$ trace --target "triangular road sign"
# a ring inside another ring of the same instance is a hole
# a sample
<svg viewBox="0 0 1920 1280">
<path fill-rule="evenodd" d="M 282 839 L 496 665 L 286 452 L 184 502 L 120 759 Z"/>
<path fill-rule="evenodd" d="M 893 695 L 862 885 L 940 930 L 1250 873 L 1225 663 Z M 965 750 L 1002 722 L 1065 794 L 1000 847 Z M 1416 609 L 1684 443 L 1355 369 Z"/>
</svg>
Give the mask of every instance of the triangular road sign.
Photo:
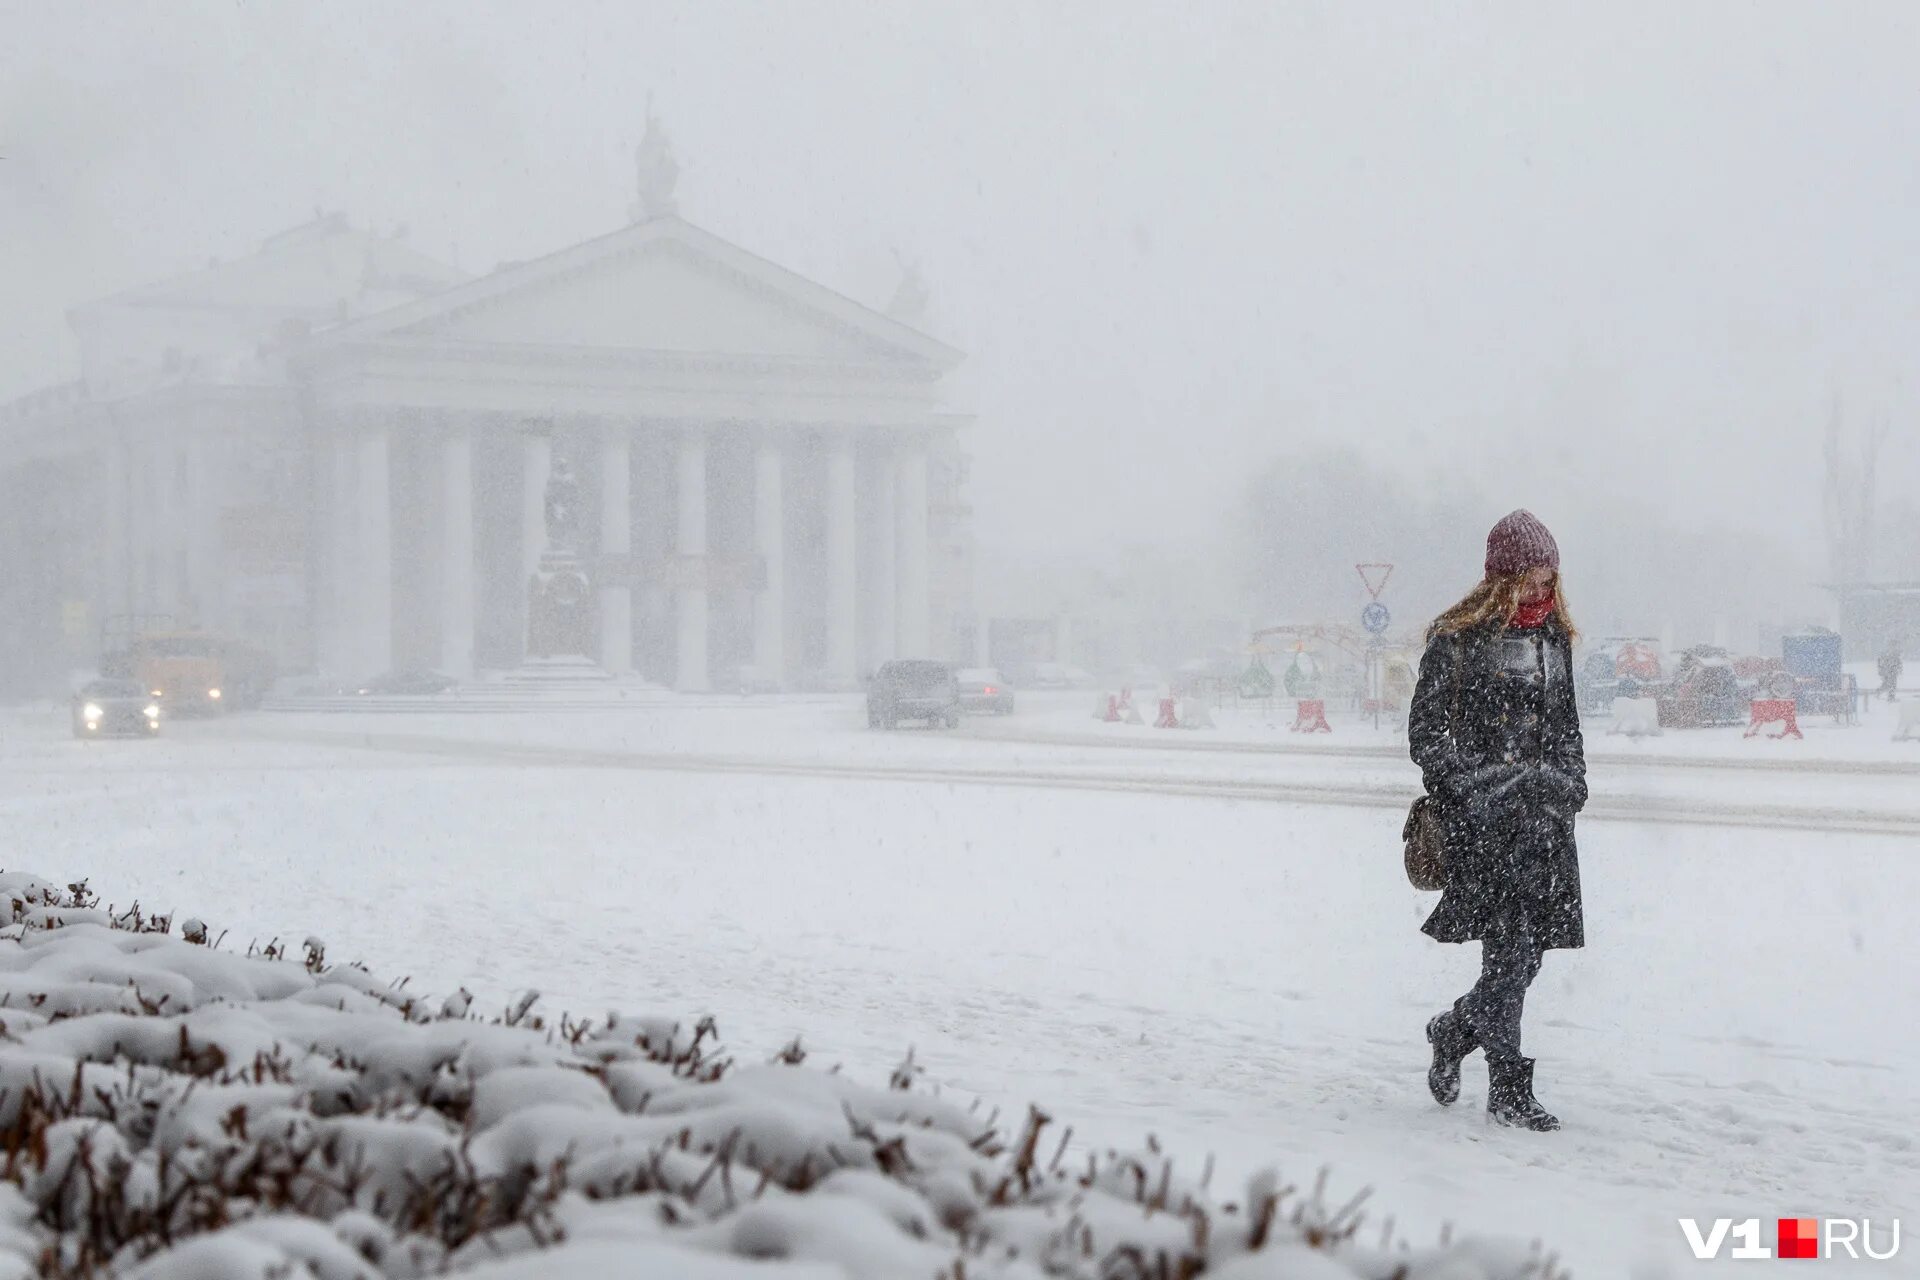
<svg viewBox="0 0 1920 1280">
<path fill-rule="evenodd" d="M 1387 584 L 1395 565 L 1388 563 L 1362 563 L 1355 566 L 1371 598 L 1377 600 Z"/>
</svg>

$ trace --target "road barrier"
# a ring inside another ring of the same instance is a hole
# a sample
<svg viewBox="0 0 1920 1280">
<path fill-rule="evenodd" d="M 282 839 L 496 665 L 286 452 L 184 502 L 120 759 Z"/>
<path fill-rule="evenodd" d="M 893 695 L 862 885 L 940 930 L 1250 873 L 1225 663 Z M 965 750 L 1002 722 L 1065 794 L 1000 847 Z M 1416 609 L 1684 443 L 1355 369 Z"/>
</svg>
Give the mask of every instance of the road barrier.
<svg viewBox="0 0 1920 1280">
<path fill-rule="evenodd" d="M 1296 719 L 1290 729 L 1294 732 L 1308 732 L 1331 733 L 1332 729 L 1326 717 L 1324 699 L 1303 699 L 1298 701 Z"/>
<path fill-rule="evenodd" d="M 1753 699 L 1750 704 L 1751 723 L 1744 736 L 1750 738 L 1760 735 L 1763 730 L 1773 725 L 1782 725 L 1781 732 L 1764 735 L 1774 739 L 1786 738 L 1803 739 L 1803 735 L 1797 721 L 1797 708 L 1793 699 Z"/>
</svg>

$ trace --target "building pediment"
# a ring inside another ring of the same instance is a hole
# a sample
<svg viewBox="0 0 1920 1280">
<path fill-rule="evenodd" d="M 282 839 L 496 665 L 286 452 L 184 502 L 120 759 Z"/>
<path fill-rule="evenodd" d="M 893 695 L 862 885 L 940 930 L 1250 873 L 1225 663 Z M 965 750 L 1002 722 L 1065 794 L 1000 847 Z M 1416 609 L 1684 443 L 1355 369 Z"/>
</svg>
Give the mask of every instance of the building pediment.
<svg viewBox="0 0 1920 1280">
<path fill-rule="evenodd" d="M 331 331 L 327 340 L 357 342 L 385 337 L 404 342 L 526 348 L 544 347 L 892 366 L 944 371 L 959 363 L 960 353 L 895 320 L 673 217 L 664 216 L 534 261 L 514 265 L 428 299 Z"/>
</svg>

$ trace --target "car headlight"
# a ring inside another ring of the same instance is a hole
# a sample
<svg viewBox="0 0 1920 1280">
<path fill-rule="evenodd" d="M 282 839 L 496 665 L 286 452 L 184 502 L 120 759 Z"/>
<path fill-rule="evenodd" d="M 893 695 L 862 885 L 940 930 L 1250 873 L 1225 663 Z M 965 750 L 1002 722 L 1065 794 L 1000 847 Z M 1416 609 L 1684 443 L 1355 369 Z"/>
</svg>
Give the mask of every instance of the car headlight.
<svg viewBox="0 0 1920 1280">
<path fill-rule="evenodd" d="M 104 714 L 102 708 L 96 704 L 88 703 L 83 708 L 83 717 L 90 720 L 99 720 Z"/>
<path fill-rule="evenodd" d="M 163 697 L 163 691 L 159 689 L 154 689 L 150 691 L 150 696 L 151 696 L 157 699 Z"/>
<path fill-rule="evenodd" d="M 144 710 L 145 717 L 151 720 L 156 720 L 160 717 L 161 709 L 157 704 L 147 706 Z"/>
<path fill-rule="evenodd" d="M 219 700 L 222 696 L 222 691 L 218 688 L 212 688 L 208 690 L 208 697 L 212 700 Z"/>
</svg>

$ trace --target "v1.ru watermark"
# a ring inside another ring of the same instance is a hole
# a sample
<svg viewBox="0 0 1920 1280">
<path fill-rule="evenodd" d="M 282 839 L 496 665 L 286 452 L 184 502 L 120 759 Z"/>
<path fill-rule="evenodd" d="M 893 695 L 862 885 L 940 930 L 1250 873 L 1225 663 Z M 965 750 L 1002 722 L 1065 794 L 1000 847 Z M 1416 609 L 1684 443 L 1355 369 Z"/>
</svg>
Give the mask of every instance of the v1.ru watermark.
<svg viewBox="0 0 1920 1280">
<path fill-rule="evenodd" d="M 1762 1220 L 1755 1218 L 1743 1220 L 1715 1219 L 1709 1232 L 1703 1233 L 1697 1220 L 1685 1217 L 1677 1221 L 1696 1259 L 1710 1260 L 1719 1258 L 1730 1237 L 1736 1243 L 1725 1256 L 1735 1260 L 1836 1258 L 1887 1260 L 1899 1253 L 1899 1219 L 1892 1220 L 1890 1234 L 1884 1229 L 1876 1235 L 1868 1219 L 1777 1218 L 1773 1249 L 1762 1244 Z M 1885 1252 L 1875 1251 L 1881 1235 L 1885 1237 Z"/>
</svg>

